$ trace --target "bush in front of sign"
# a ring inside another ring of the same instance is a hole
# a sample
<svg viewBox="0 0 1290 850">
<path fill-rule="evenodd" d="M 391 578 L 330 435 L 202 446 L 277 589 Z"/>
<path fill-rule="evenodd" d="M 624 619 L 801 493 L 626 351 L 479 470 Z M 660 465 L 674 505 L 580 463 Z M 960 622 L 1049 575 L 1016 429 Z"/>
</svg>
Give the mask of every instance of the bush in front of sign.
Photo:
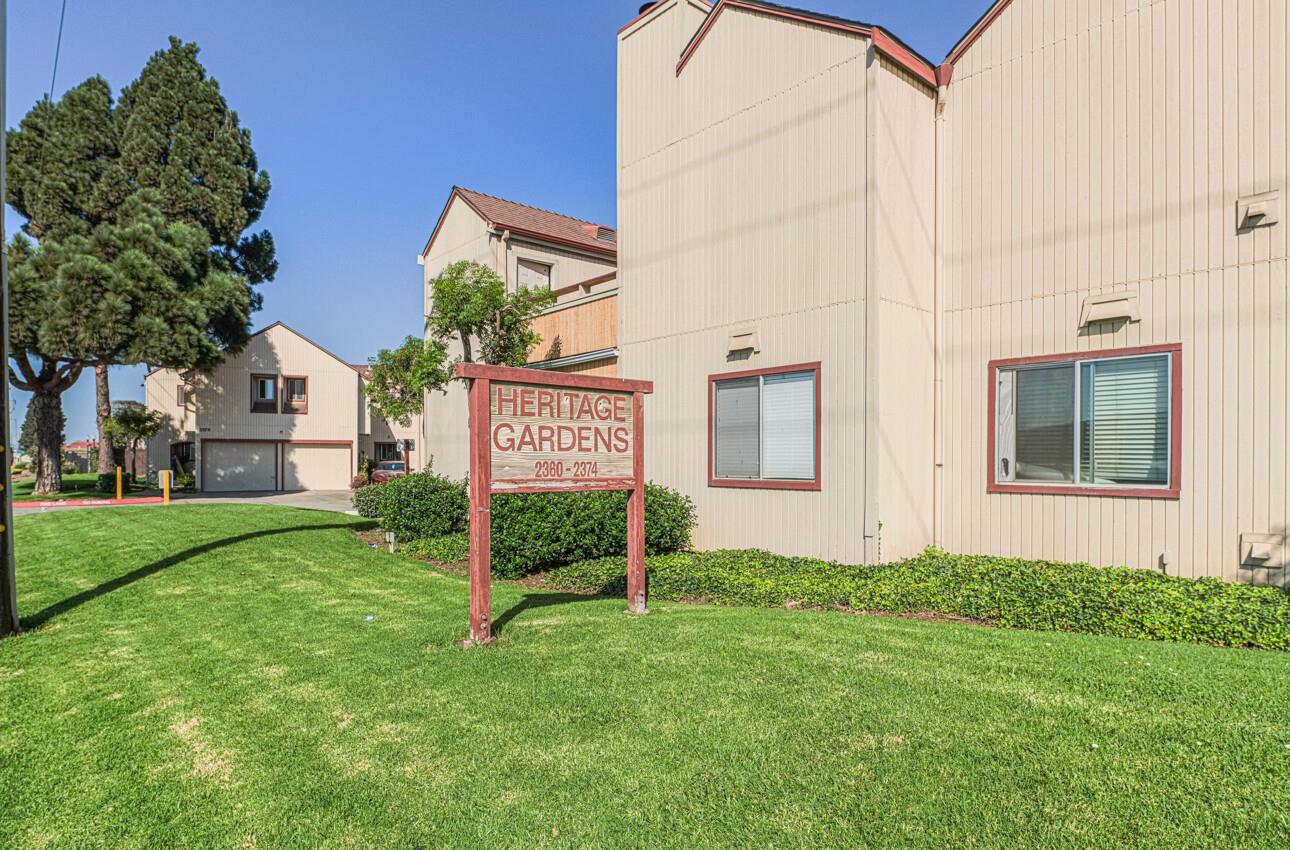
<svg viewBox="0 0 1290 850">
<path fill-rule="evenodd" d="M 602 492 L 515 494 L 495 495 L 491 502 L 492 573 L 499 578 L 516 578 L 538 570 L 589 558 L 625 554 L 627 530 L 627 492 Z M 677 491 L 659 485 L 647 484 L 645 499 L 645 540 L 647 554 L 657 554 L 679 551 L 689 546 L 695 519 L 695 509 L 690 499 Z"/>
<path fill-rule="evenodd" d="M 469 509 L 469 499 L 465 483 L 456 481 L 431 473 L 425 472 L 397 478 L 381 486 L 387 489 L 383 497 L 382 524 L 385 530 L 394 532 L 399 540 L 408 540 L 444 535 L 464 529 Z"/>
<path fill-rule="evenodd" d="M 385 530 L 394 532 L 398 540 L 412 540 L 448 534 L 464 529 L 469 506 L 466 484 L 429 472 L 423 472 L 397 478 L 387 483 L 367 486 L 353 492 L 353 503 L 360 516 L 380 519 Z"/>
<path fill-rule="evenodd" d="M 352 493 L 352 501 L 355 511 L 362 517 L 377 519 L 382 517 L 385 505 L 385 497 L 388 485 L 372 485 L 357 489 Z"/>
</svg>

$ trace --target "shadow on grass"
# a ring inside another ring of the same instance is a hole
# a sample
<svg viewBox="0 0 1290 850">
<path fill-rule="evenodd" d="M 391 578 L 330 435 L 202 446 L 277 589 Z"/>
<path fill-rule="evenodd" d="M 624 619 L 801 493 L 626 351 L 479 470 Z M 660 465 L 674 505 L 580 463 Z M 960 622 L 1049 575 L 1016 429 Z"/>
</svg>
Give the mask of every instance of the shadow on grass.
<svg viewBox="0 0 1290 850">
<path fill-rule="evenodd" d="M 562 592 L 539 592 L 537 593 L 526 593 L 521 600 L 499 616 L 492 624 L 491 630 L 494 636 L 499 636 L 510 622 L 521 614 L 532 610 L 576 603 L 604 601 L 608 597 L 603 595 L 591 595 Z"/>
<path fill-rule="evenodd" d="M 190 559 L 236 544 L 278 535 L 299 532 L 344 529 L 363 530 L 365 523 L 336 523 L 334 524 L 306 525 L 284 528 L 268 529 L 246 533 L 196 546 L 134 570 L 57 602 L 29 617 L 24 617 L 21 622 L 24 630 L 39 628 L 50 620 L 104 595 L 125 587 Z"/>
</svg>

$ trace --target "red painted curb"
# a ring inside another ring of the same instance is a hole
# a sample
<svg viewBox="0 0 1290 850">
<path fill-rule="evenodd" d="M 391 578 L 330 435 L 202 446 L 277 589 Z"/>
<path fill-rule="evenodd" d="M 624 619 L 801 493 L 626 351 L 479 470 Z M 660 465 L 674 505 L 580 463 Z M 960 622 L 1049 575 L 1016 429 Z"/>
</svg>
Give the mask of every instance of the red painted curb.
<svg viewBox="0 0 1290 850">
<path fill-rule="evenodd" d="M 15 502 L 14 509 L 33 508 L 67 508 L 123 506 L 146 504 L 158 504 L 163 502 L 163 497 L 142 497 L 130 499 L 111 499 L 67 501 Z"/>
</svg>

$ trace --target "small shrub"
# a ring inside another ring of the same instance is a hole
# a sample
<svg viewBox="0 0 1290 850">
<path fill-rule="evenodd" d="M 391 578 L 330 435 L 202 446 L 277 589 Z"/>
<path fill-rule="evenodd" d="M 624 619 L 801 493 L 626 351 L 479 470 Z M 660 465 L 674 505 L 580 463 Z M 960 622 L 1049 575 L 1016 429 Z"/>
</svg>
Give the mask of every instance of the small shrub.
<svg viewBox="0 0 1290 850">
<path fill-rule="evenodd" d="M 97 476 L 96 483 L 96 491 L 102 493 L 110 493 L 114 494 L 116 490 L 116 477 L 115 473 L 101 473 Z M 123 479 L 123 487 L 124 485 L 124 477 Z"/>
<path fill-rule="evenodd" d="M 351 479 L 350 488 L 352 490 L 357 490 L 369 486 L 371 482 L 365 474 L 358 474 Z"/>
<path fill-rule="evenodd" d="M 61 465 L 61 470 L 62 474 L 67 475 L 75 474 L 78 470 L 76 464 L 70 461 L 64 461 Z"/>
<path fill-rule="evenodd" d="M 394 532 L 398 540 L 404 541 L 445 535 L 464 528 L 469 502 L 466 485 L 431 473 L 418 473 L 397 478 L 387 483 L 361 488 L 354 493 L 354 503 L 360 515 L 380 518 L 385 529 Z M 367 495 L 370 491 L 377 491 L 372 496 Z"/>
<path fill-rule="evenodd" d="M 650 596 L 666 600 L 702 600 L 720 604 L 772 607 L 787 605 L 903 613 L 924 613 L 978 620 L 1006 628 L 1070 632 L 1239 647 L 1290 650 L 1290 594 L 1275 588 L 1223 583 L 1215 579 L 1188 579 L 1166 576 L 1153 571 L 978 556 L 958 556 L 931 549 L 912 559 L 878 566 L 849 566 L 806 558 L 790 558 L 757 551 L 725 551 L 672 554 L 647 560 Z M 626 559 L 614 556 L 554 569 L 547 577 L 548 586 L 584 592 L 621 593 L 625 590 Z"/>
<path fill-rule="evenodd" d="M 175 486 L 184 491 L 191 491 L 196 489 L 196 480 L 195 473 L 190 472 L 182 473 L 175 477 Z"/>
<path fill-rule="evenodd" d="M 456 564 L 467 560 L 469 556 L 469 535 L 464 531 L 411 541 L 400 546 L 398 551 L 417 557 L 450 564 Z"/>
<path fill-rule="evenodd" d="M 353 491 L 352 502 L 356 511 L 360 516 L 378 519 L 382 516 L 387 484 L 373 484 Z"/>
</svg>

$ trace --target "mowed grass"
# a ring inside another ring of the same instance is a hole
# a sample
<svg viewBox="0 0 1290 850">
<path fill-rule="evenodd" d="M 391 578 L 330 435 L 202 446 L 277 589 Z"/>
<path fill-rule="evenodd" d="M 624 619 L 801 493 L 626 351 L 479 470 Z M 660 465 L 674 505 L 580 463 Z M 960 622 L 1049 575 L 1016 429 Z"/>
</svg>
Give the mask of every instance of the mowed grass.
<svg viewBox="0 0 1290 850">
<path fill-rule="evenodd" d="M 56 495 L 35 495 L 33 491 L 35 486 L 35 479 L 13 480 L 13 498 L 15 502 L 101 499 L 115 498 L 115 492 L 104 493 L 97 490 L 97 473 L 75 473 L 62 475 L 62 490 Z M 123 497 L 128 498 L 142 495 L 148 488 L 143 484 L 128 485 L 123 482 Z"/>
<path fill-rule="evenodd" d="M 5 848 L 676 847 L 1283 848 L 1290 845 L 1290 658 L 1285 655 L 848 615 L 658 604 L 646 618 L 628 616 L 622 600 L 578 598 L 499 583 L 492 598 L 501 637 L 495 648 L 468 650 L 453 645 L 465 632 L 468 585 L 410 560 L 371 550 L 353 536 L 354 517 L 284 508 L 222 505 L 105 509 L 17 519 L 21 606 L 35 631 L 0 643 L 0 840 Z"/>
</svg>

